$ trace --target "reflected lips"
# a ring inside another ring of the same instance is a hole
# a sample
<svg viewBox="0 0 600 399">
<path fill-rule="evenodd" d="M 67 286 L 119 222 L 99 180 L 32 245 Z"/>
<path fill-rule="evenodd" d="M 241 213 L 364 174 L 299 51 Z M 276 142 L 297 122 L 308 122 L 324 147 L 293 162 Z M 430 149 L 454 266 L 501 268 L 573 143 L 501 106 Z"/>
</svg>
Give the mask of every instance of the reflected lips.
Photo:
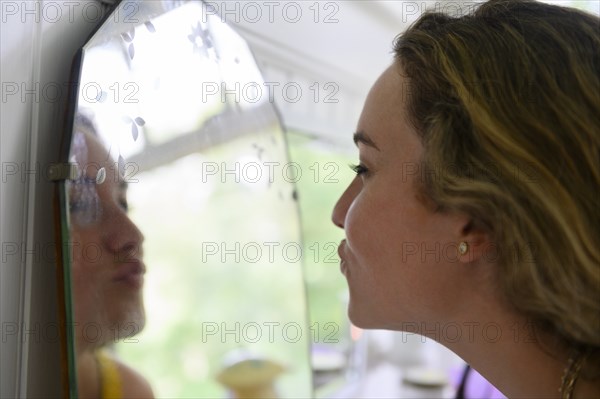
<svg viewBox="0 0 600 399">
<path fill-rule="evenodd" d="M 122 282 L 134 288 L 141 288 L 143 284 L 143 276 L 145 272 L 145 267 L 143 263 L 139 261 L 130 261 L 132 262 L 123 263 L 118 265 L 119 270 L 115 276 L 114 281 L 118 282 Z"/>
</svg>

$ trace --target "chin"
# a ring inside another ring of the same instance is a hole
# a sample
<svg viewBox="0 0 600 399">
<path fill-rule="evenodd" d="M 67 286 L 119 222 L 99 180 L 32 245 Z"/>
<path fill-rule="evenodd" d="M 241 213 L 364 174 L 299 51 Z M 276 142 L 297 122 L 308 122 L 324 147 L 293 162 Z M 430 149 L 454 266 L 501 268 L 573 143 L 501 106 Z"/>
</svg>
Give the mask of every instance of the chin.
<svg viewBox="0 0 600 399">
<path fill-rule="evenodd" d="M 115 333 L 117 339 L 123 339 L 132 337 L 140 333 L 144 328 L 146 321 L 145 312 L 143 306 L 138 306 L 125 309 L 115 318 L 111 328 Z"/>
<path fill-rule="evenodd" d="M 373 317 L 374 312 L 369 310 L 370 309 L 359 308 L 353 305 L 351 300 L 348 309 L 348 317 L 352 324 L 357 327 L 364 329 L 379 329 L 384 328 L 381 324 L 376 321 Z"/>
</svg>

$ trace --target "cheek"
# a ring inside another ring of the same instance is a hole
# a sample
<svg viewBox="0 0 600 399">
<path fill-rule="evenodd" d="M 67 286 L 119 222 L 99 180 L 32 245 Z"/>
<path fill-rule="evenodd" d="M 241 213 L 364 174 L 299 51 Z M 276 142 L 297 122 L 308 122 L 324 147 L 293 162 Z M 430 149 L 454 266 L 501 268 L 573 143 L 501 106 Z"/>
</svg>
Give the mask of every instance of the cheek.
<svg viewBox="0 0 600 399">
<path fill-rule="evenodd" d="M 95 234 L 86 234 L 86 232 L 78 232 L 72 234 L 72 241 L 71 260 L 72 258 L 71 271 L 72 289 L 74 294 L 75 300 L 87 303 L 97 299 L 98 293 L 101 289 L 105 276 L 103 268 L 107 267 L 102 265 L 102 248 L 96 243 L 97 237 Z"/>
<path fill-rule="evenodd" d="M 355 256 L 360 256 L 365 250 L 369 248 L 369 234 L 373 228 L 372 226 L 376 223 L 373 216 L 369 211 L 369 205 L 363 196 L 359 194 L 354 200 L 350 206 L 347 213 L 344 226 L 345 233 L 348 247 Z"/>
<path fill-rule="evenodd" d="M 356 198 L 348 210 L 345 222 L 345 231 L 348 246 L 355 256 L 361 260 L 367 262 L 377 261 L 386 263 L 398 258 L 403 241 L 406 237 L 406 233 L 401 212 L 389 198 L 384 196 L 371 195 L 367 193 L 361 193 Z"/>
</svg>

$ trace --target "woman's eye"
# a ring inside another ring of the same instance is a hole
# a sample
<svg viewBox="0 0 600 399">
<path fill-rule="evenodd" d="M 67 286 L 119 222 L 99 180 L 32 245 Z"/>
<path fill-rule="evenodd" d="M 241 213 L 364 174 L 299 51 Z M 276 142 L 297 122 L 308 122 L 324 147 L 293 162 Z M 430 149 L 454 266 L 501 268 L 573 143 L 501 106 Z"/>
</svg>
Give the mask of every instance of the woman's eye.
<svg viewBox="0 0 600 399">
<path fill-rule="evenodd" d="M 125 212 L 128 212 L 129 210 L 129 206 L 127 200 L 121 199 L 120 201 L 119 199 L 119 204 Z"/>
<path fill-rule="evenodd" d="M 95 187 L 84 181 L 83 183 L 76 183 L 73 187 L 71 192 L 69 195 L 69 210 L 71 213 L 80 212 L 88 212 L 96 207 L 98 203 L 98 196 Z"/>
<path fill-rule="evenodd" d="M 86 226 L 90 226 L 99 222 L 101 217 L 102 208 L 97 198 L 86 198 L 84 199 L 72 199 L 69 203 L 69 209 L 73 222 L 77 225 L 82 227 Z"/>
<path fill-rule="evenodd" d="M 69 211 L 72 213 L 77 212 L 81 212 L 87 210 L 89 207 L 87 203 L 83 201 L 70 201 L 69 204 Z"/>
<path fill-rule="evenodd" d="M 364 174 L 369 171 L 368 170 L 365 166 L 361 164 L 356 164 L 358 165 L 350 165 L 350 168 L 357 174 L 355 175 L 360 175 Z"/>
</svg>

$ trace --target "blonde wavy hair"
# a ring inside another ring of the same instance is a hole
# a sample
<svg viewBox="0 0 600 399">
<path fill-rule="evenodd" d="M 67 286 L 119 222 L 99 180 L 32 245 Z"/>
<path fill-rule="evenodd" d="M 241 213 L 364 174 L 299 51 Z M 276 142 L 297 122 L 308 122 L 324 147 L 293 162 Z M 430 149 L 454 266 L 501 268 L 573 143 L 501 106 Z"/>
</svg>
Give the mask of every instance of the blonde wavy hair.
<svg viewBox="0 0 600 399">
<path fill-rule="evenodd" d="M 425 173 L 422 189 L 441 211 L 460 211 L 468 214 L 493 237 L 498 268 L 498 283 L 507 300 L 538 327 L 552 333 L 572 349 L 590 353 L 584 369 L 586 378 L 598 378 L 600 365 L 600 21 L 598 17 L 572 9 L 525 0 L 490 0 L 468 15 L 456 17 L 434 12 L 426 13 L 394 42 L 395 57 L 410 81 L 408 117 L 421 136 L 424 148 L 423 166 L 435 173 Z"/>
</svg>

